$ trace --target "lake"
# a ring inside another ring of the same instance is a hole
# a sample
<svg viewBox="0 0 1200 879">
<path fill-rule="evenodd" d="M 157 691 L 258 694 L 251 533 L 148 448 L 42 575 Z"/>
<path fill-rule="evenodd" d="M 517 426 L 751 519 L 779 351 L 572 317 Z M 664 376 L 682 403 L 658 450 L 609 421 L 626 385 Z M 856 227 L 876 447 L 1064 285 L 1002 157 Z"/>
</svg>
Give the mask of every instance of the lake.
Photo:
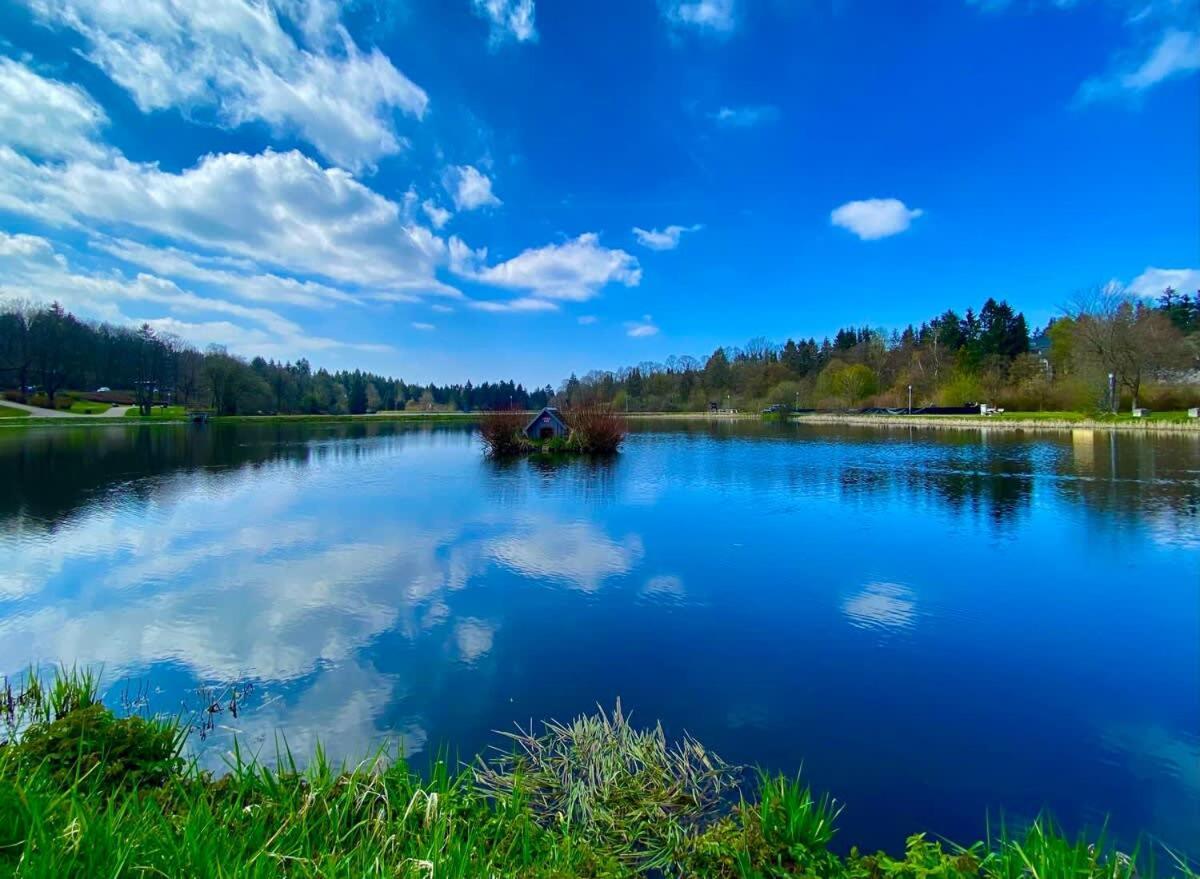
<svg viewBox="0 0 1200 879">
<path fill-rule="evenodd" d="M 57 428 L 0 430 L 0 672 L 16 674 L 31 661 L 103 664 L 108 700 L 168 712 L 196 710 L 234 686 L 242 708 L 191 737 L 201 761 L 218 767 L 234 733 L 251 749 L 274 755 L 279 734 L 301 755 L 320 739 L 335 757 L 360 758 L 388 740 L 400 742 L 419 769 L 445 747 L 464 758 L 498 741 L 492 731 L 615 704 L 676 734 L 686 729 L 730 761 L 804 774 L 844 803 L 840 843 L 900 850 L 905 836 L 921 829 L 969 842 L 1003 819 L 1019 824 L 1045 806 L 1071 831 L 1103 822 L 1125 841 L 1141 830 L 1186 851 L 1200 854 L 1200 434 L 1025 433 L 679 422 L 636 423 L 623 454 L 610 461 L 492 463 L 469 427 L 361 423 Z"/>
</svg>

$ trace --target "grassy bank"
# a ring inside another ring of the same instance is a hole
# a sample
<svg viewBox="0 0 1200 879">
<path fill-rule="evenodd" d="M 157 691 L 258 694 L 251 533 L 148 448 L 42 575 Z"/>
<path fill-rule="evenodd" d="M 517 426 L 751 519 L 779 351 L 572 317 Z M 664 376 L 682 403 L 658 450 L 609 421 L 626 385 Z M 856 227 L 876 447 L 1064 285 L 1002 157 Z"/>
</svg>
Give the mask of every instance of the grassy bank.
<svg viewBox="0 0 1200 879">
<path fill-rule="evenodd" d="M 903 854 L 832 853 L 840 807 L 828 797 L 816 795 L 797 779 L 741 772 L 689 739 L 670 744 L 659 727 L 639 731 L 617 710 L 514 734 L 494 759 L 457 767 L 438 759 L 423 776 L 383 752 L 355 766 L 333 766 L 318 749 L 302 770 L 286 753 L 274 769 L 257 763 L 235 748 L 227 775 L 213 779 L 183 758 L 184 726 L 174 722 L 114 715 L 97 702 L 95 679 L 71 672 L 43 685 L 34 678 L 2 700 L 8 743 L 0 746 L 0 877 L 72 877 L 437 877 L 714 877 L 718 879 L 774 879 L 803 876 L 865 879 L 1131 879 L 1158 874 L 1197 875 L 1167 852 L 1120 854 L 1100 838 L 1069 840 L 1042 819 L 1018 833 L 962 847 L 914 834 Z"/>
<path fill-rule="evenodd" d="M 816 413 L 795 416 L 792 422 L 804 424 L 843 424 L 878 427 L 915 427 L 937 429 L 1061 430 L 1087 429 L 1144 432 L 1200 432 L 1200 419 L 1188 418 L 1186 413 L 1157 413 L 1148 418 L 1134 418 L 1130 415 L 1096 416 L 1071 412 L 1014 412 L 991 416 L 929 415 L 868 415 Z"/>
<path fill-rule="evenodd" d="M 235 424 L 331 424 L 354 423 L 445 423 L 468 424 L 477 422 L 478 413 L 413 413 L 395 412 L 364 415 L 269 415 L 223 416 L 210 418 L 208 423 Z M 0 427 L 45 428 L 79 427 L 90 425 L 123 425 L 156 424 L 163 425 L 187 423 L 186 412 L 180 408 L 176 411 L 169 410 L 163 415 L 156 409 L 153 416 L 141 416 L 133 409 L 122 416 L 94 415 L 87 418 L 33 418 L 0 420 Z"/>
<path fill-rule="evenodd" d="M 17 419 L 29 417 L 29 413 L 23 410 L 0 403 L 0 419 Z"/>
</svg>

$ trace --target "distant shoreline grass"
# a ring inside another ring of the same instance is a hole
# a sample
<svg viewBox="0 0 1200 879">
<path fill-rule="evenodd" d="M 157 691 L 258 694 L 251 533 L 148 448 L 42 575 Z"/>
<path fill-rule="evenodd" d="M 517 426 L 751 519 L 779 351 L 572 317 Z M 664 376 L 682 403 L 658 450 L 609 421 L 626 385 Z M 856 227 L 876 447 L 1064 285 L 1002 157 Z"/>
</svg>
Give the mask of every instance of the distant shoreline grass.
<svg viewBox="0 0 1200 879">
<path fill-rule="evenodd" d="M 0 403 L 0 419 L 14 419 L 29 418 L 31 414 L 23 410 Z"/>
<path fill-rule="evenodd" d="M 841 806 L 793 778 L 731 767 L 690 737 L 670 743 L 659 726 L 639 730 L 617 709 L 509 734 L 509 748 L 456 768 L 439 758 L 424 777 L 382 751 L 354 766 L 334 766 L 319 747 L 303 769 L 285 748 L 273 768 L 261 764 L 234 745 L 227 774 L 215 779 L 184 757 L 185 724 L 140 716 L 117 717 L 97 699 L 98 681 L 90 673 L 64 670 L 45 683 L 32 673 L 16 688 L 5 680 L 0 707 L 0 875 L 38 879 L 65 877 L 316 877 L 431 879 L 443 877 L 520 877 L 524 879 L 699 877 L 710 879 L 1148 879 L 1162 866 L 1184 879 L 1198 879 L 1184 859 L 1166 850 L 1118 852 L 1103 833 L 1071 840 L 1046 819 L 967 847 L 936 841 L 922 832 L 909 837 L 903 854 L 831 851 Z M 226 696 L 205 707 L 206 714 L 230 710 Z"/>
<path fill-rule="evenodd" d="M 214 416 L 209 418 L 209 424 L 262 424 L 283 423 L 287 424 L 394 423 L 472 423 L 478 421 L 480 413 L 415 413 L 391 412 L 359 415 L 254 415 Z M 189 423 L 186 412 L 173 413 L 166 415 L 141 416 L 132 410 L 124 416 L 110 416 L 100 415 L 78 418 L 30 417 L 15 425 L 12 418 L 0 423 L 0 429 L 10 426 L 24 428 L 102 426 L 119 426 L 180 425 Z"/>
<path fill-rule="evenodd" d="M 980 429 L 1021 431 L 1028 430 L 1075 430 L 1122 431 L 1152 433 L 1200 432 L 1200 419 L 1188 418 L 1186 413 L 1157 413 L 1146 419 L 1136 419 L 1129 415 L 1097 417 L 1083 413 L 1065 412 L 1044 413 L 1031 412 L 1027 413 L 1007 413 L 991 416 L 933 415 L 866 415 L 813 413 L 794 416 L 790 422 L 800 424 L 837 424 L 886 428 L 897 427 L 915 427 L 933 429 Z"/>
<path fill-rule="evenodd" d="M 1186 412 L 1153 413 L 1147 419 L 1136 419 L 1128 414 L 1099 417 L 1081 412 L 1007 412 L 991 416 L 949 415 L 874 415 L 831 413 L 808 413 L 792 416 L 788 421 L 799 424 L 833 424 L 874 427 L 915 427 L 951 429 L 1064 430 L 1083 429 L 1146 432 L 1200 432 L 1200 419 L 1189 418 Z M 212 416 L 209 422 L 214 424 L 246 424 L 437 423 L 475 424 L 483 418 L 482 412 L 419 412 L 392 411 L 358 415 L 323 415 L 301 414 Z M 81 418 L 49 418 L 33 417 L 0 404 L 0 429 L 9 428 L 77 427 L 91 425 L 183 424 L 188 422 L 184 406 L 145 418 L 132 409 L 124 417 L 99 414 Z M 623 417 L 636 421 L 729 421 L 762 420 L 758 412 L 718 413 L 698 412 L 622 412 Z"/>
</svg>

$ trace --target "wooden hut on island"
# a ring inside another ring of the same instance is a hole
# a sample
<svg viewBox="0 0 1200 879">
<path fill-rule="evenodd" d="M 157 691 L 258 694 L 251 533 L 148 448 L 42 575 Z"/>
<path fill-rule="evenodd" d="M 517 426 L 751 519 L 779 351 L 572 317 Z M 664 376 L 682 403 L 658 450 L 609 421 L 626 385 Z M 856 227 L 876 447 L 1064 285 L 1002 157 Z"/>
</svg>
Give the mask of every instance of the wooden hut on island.
<svg viewBox="0 0 1200 879">
<path fill-rule="evenodd" d="M 524 433 L 529 439 L 541 441 L 556 438 L 566 438 L 570 430 L 556 407 L 544 407 L 525 427 Z"/>
</svg>

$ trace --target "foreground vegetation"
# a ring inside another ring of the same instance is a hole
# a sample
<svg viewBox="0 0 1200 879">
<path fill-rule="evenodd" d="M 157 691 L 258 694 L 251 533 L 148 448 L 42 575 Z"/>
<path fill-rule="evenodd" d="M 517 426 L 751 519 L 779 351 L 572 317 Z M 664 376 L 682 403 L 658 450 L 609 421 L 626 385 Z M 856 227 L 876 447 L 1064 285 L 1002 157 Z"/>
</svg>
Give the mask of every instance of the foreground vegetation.
<svg viewBox="0 0 1200 879">
<path fill-rule="evenodd" d="M 184 758 L 185 725 L 137 716 L 117 717 L 98 702 L 95 678 L 70 671 L 45 684 L 32 674 L 20 689 L 0 693 L 6 743 L 0 744 L 0 877 L 413 877 L 704 877 L 758 879 L 809 876 L 878 879 L 1130 879 L 1149 875 L 1156 859 L 1171 873 L 1194 879 L 1197 874 L 1171 853 L 1117 852 L 1102 838 L 1070 840 L 1043 819 L 1017 833 L 963 848 L 914 834 L 902 855 L 832 852 L 840 808 L 829 797 L 816 795 L 798 779 L 760 774 L 749 778 L 690 738 L 671 744 L 660 727 L 639 731 L 620 709 L 515 733 L 495 758 L 456 769 L 438 759 L 424 777 L 383 752 L 355 767 L 333 766 L 319 749 L 303 770 L 286 751 L 272 769 L 234 749 L 227 774 L 215 779 Z"/>
</svg>

